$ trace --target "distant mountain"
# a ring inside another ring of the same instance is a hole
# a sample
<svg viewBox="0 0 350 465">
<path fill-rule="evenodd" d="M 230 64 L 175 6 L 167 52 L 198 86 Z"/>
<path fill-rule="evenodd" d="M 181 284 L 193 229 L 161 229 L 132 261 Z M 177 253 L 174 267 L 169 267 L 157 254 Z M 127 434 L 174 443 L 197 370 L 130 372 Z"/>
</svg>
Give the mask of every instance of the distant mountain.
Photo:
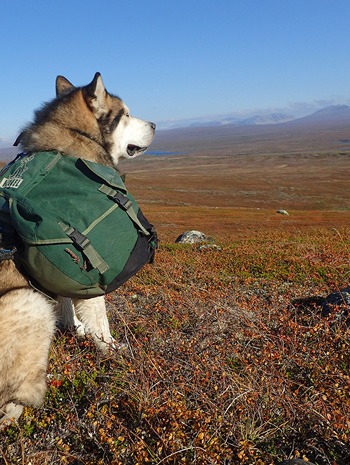
<svg viewBox="0 0 350 465">
<path fill-rule="evenodd" d="M 278 123 L 276 123 L 279 119 L 283 121 L 283 118 L 274 118 L 274 123 L 267 124 L 271 119 L 266 117 L 261 125 L 260 116 L 239 123 L 224 124 L 208 127 L 201 126 L 195 127 L 186 127 L 157 131 L 155 139 L 152 145 L 152 150 L 161 152 L 194 153 L 199 153 L 204 150 L 216 153 L 220 151 L 229 153 L 246 154 L 254 153 L 311 152 L 316 150 L 325 151 L 350 151 L 350 113 L 350 107 L 345 105 L 334 105 L 304 117 Z"/>
<path fill-rule="evenodd" d="M 9 161 L 13 159 L 20 151 L 18 147 L 10 147 L 8 148 L 0 148 L 0 161 Z"/>
<path fill-rule="evenodd" d="M 270 112 L 252 113 L 244 116 L 239 114 L 223 115 L 218 115 L 211 118 L 206 118 L 202 117 L 189 119 L 160 122 L 158 126 L 159 130 L 171 130 L 185 128 L 203 128 L 235 126 L 247 126 L 270 125 L 276 125 L 286 123 L 304 124 L 344 122 L 350 121 L 350 107 L 346 105 L 332 105 L 305 116 L 300 117 L 288 113 L 280 112 Z"/>
<path fill-rule="evenodd" d="M 340 122 L 350 123 L 350 106 L 344 105 L 332 105 L 304 117 L 293 120 L 291 123 L 295 125 L 296 124 L 308 125 L 313 124 L 321 124 L 342 123 Z"/>
<path fill-rule="evenodd" d="M 330 150 L 334 149 L 334 144 L 347 143 L 350 139 L 350 106 L 344 105 L 332 105 L 300 118 L 296 118 L 289 114 L 276 112 L 256 114 L 244 118 L 233 115 L 224 115 L 206 119 L 202 118 L 170 122 L 166 125 L 166 129 L 158 129 L 151 150 L 163 152 L 171 151 L 180 152 L 195 149 L 201 144 L 212 145 L 213 149 L 219 146 L 224 146 L 229 150 L 236 145 L 244 154 L 243 146 L 260 144 L 264 153 L 270 151 L 270 145 L 275 143 L 277 152 L 285 141 L 290 139 L 289 148 L 294 150 L 313 150 L 317 147 L 326 148 Z M 19 147 L 10 147 L 8 148 L 0 148 L 0 161 L 11 161 L 19 151 Z"/>
<path fill-rule="evenodd" d="M 255 114 L 248 117 L 224 116 L 218 116 L 214 119 L 206 120 L 202 118 L 197 119 L 175 121 L 171 123 L 161 124 L 162 130 L 168 130 L 188 127 L 188 128 L 211 127 L 216 127 L 236 125 L 254 125 L 277 124 L 295 119 L 296 117 L 292 115 L 280 113 L 268 113 L 266 114 Z"/>
<path fill-rule="evenodd" d="M 213 127 L 222 126 L 222 122 L 220 121 L 215 121 L 201 122 L 197 121 L 199 122 L 194 122 L 189 124 L 187 127 Z"/>
<path fill-rule="evenodd" d="M 278 113 L 273 113 L 264 115 L 259 115 L 253 116 L 230 124 L 249 125 L 257 125 L 274 124 L 278 124 L 293 120 L 295 119 L 295 116 L 286 114 Z"/>
</svg>

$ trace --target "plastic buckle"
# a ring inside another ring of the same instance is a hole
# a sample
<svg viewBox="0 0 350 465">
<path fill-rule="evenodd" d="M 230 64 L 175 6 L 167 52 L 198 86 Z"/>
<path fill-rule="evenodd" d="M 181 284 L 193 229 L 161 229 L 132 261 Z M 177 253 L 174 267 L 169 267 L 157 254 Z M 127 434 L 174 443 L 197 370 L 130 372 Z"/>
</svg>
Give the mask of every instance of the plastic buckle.
<svg viewBox="0 0 350 465">
<path fill-rule="evenodd" d="M 68 235 L 73 241 L 75 245 L 79 247 L 82 251 L 83 250 L 91 243 L 90 241 L 85 235 L 81 234 L 78 230 L 74 229 L 74 231 Z"/>
<path fill-rule="evenodd" d="M 127 210 L 130 206 L 132 203 L 127 197 L 123 195 L 119 192 L 117 192 L 113 195 L 112 200 L 115 202 L 124 210 Z"/>
</svg>

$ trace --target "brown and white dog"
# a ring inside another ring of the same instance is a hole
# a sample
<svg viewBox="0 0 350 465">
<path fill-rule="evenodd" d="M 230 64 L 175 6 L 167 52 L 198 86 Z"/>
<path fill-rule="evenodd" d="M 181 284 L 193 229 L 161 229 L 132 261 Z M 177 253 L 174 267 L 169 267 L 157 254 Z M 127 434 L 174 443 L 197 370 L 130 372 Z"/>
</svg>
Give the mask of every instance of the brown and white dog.
<svg viewBox="0 0 350 465">
<path fill-rule="evenodd" d="M 11 418 L 17 419 L 25 406 L 39 406 L 43 401 L 46 389 L 46 375 L 49 349 L 57 319 L 63 327 L 75 328 L 79 335 L 91 334 L 100 350 L 106 351 L 115 342 L 110 332 L 103 296 L 85 300 L 73 300 L 57 296 L 58 303 L 56 307 L 42 294 L 32 288 L 26 278 L 18 270 L 12 260 L 0 261 L 0 423 Z M 81 158 L 115 168 L 120 160 L 134 157 L 146 151 L 153 139 L 156 124 L 132 117 L 128 108 L 121 99 L 107 92 L 105 88 L 100 74 L 97 72 L 92 82 L 85 87 L 75 87 L 64 77 L 58 76 L 56 80 L 56 98 L 35 112 L 34 121 L 23 130 L 18 140 L 23 152 L 38 152 L 56 150 L 65 155 Z M 4 239 L 11 242 L 11 238 Z M 81 319 L 76 316 L 75 310 Z"/>
</svg>

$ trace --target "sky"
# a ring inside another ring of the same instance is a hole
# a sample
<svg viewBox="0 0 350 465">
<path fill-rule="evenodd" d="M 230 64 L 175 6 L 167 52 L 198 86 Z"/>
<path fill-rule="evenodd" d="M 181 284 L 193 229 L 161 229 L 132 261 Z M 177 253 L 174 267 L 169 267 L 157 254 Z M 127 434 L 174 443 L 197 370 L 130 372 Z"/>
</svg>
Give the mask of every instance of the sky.
<svg viewBox="0 0 350 465">
<path fill-rule="evenodd" d="M 150 2 L 143 0 L 0 0 L 0 145 L 7 145 L 32 118 L 34 109 L 54 97 L 56 75 L 63 75 L 76 86 L 90 83 L 96 71 L 100 71 L 107 90 L 121 97 L 129 107 L 133 116 L 156 122 L 160 128 L 171 121 L 205 116 L 241 113 L 263 109 L 286 109 L 290 114 L 308 113 L 331 104 L 350 104 L 350 26 L 350 0 L 154 0 Z"/>
</svg>

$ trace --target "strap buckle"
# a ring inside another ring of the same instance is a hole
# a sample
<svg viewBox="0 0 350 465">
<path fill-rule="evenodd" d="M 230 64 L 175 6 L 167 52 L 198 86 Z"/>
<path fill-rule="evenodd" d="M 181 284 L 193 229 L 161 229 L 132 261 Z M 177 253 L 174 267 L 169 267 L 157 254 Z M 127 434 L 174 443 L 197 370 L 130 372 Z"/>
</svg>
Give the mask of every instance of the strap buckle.
<svg viewBox="0 0 350 465">
<path fill-rule="evenodd" d="M 10 250 L 11 249 L 0 249 L 0 262 L 6 260 L 10 260 L 14 258 L 14 255 L 17 251 L 16 247 L 14 247 Z"/>
<path fill-rule="evenodd" d="M 67 234 L 73 241 L 75 246 L 76 246 L 82 250 L 83 251 L 87 246 L 91 244 L 91 241 L 84 235 L 77 230 L 75 229 L 72 230 L 74 231 L 68 234 Z"/>
<path fill-rule="evenodd" d="M 112 195 L 111 198 L 114 202 L 118 204 L 118 206 L 122 208 L 125 212 L 126 211 L 132 206 L 132 202 L 125 196 L 118 191 L 116 191 L 115 194 Z"/>
</svg>

